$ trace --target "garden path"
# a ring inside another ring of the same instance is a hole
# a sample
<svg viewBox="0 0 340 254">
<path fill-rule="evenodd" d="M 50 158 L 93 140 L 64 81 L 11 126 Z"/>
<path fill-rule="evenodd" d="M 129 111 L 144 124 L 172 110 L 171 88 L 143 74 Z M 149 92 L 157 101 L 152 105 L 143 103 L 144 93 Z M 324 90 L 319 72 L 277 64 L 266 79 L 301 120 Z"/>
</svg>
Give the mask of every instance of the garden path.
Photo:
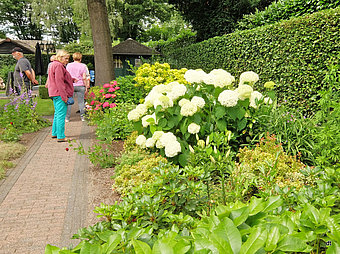
<svg viewBox="0 0 340 254">
<path fill-rule="evenodd" d="M 40 131 L 30 143 L 29 149 L 20 160 L 15 168 L 9 171 L 5 179 L 0 182 L 0 254 L 25 253 L 42 254 L 47 243 L 58 247 L 76 245 L 79 241 L 70 239 L 79 228 L 85 226 L 88 212 L 87 185 L 89 167 L 90 163 L 85 155 L 78 155 L 78 152 L 71 148 L 69 143 L 59 143 L 51 137 L 51 126 Z M 81 142 L 85 149 L 89 147 L 93 136 L 91 127 L 85 122 L 80 121 L 80 116 L 74 112 L 78 109 L 77 103 L 72 108 L 71 121 L 66 124 L 66 136 L 76 139 L 77 143 Z"/>
</svg>

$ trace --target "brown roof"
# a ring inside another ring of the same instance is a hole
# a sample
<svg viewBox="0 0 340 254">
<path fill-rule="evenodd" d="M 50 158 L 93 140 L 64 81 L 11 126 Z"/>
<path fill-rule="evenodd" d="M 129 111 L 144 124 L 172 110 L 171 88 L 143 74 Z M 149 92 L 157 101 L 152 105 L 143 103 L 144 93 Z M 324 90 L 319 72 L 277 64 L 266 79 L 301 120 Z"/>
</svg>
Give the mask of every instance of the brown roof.
<svg viewBox="0 0 340 254">
<path fill-rule="evenodd" d="M 11 54 L 11 50 L 15 47 L 19 47 L 23 49 L 23 53 L 26 54 L 33 54 L 35 53 L 35 49 L 34 45 L 33 47 L 29 44 L 22 40 L 13 40 L 9 38 L 4 39 L 0 40 L 0 54 Z"/>
<path fill-rule="evenodd" d="M 151 56 L 152 55 L 156 55 L 161 54 L 155 50 L 144 45 L 130 38 L 126 40 L 117 45 L 112 48 L 113 52 L 113 55 L 134 55 L 143 56 L 147 55 Z"/>
</svg>

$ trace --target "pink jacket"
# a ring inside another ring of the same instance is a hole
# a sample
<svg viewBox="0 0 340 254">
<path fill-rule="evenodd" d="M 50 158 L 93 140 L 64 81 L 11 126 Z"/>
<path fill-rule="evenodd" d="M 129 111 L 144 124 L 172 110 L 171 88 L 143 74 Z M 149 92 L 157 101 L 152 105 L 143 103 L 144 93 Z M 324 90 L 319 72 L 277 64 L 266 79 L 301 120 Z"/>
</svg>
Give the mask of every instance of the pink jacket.
<svg viewBox="0 0 340 254">
<path fill-rule="evenodd" d="M 64 102 L 65 101 L 66 101 L 68 97 L 72 97 L 73 95 L 74 90 L 73 85 L 73 80 L 71 76 L 63 64 L 58 61 L 53 61 L 50 67 L 48 74 L 48 89 L 49 97 L 60 96 Z"/>
</svg>

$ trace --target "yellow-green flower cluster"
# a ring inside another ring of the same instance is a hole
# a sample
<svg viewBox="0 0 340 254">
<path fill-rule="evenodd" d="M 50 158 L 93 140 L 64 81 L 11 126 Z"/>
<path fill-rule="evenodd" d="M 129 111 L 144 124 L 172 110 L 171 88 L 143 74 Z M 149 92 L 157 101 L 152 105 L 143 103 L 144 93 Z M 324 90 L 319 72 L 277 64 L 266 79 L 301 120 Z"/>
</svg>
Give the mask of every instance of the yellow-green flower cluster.
<svg viewBox="0 0 340 254">
<path fill-rule="evenodd" d="M 184 73 L 188 70 L 184 68 L 179 70 L 177 69 L 171 69 L 168 63 L 161 64 L 157 62 L 152 65 L 146 63 L 141 66 L 136 72 L 136 77 L 133 79 L 137 82 L 136 86 L 141 87 L 146 91 L 150 91 L 154 86 L 162 84 L 167 84 L 176 81 L 183 84 L 188 84 L 184 78 Z"/>
</svg>

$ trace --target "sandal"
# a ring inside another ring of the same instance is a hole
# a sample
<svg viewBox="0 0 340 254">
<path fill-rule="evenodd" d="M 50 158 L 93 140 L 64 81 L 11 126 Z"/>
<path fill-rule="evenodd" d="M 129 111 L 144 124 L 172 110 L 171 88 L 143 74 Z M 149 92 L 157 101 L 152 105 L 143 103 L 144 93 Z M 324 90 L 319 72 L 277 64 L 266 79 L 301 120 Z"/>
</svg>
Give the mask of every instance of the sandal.
<svg viewBox="0 0 340 254">
<path fill-rule="evenodd" d="M 57 139 L 57 142 L 65 142 L 72 141 L 72 139 L 68 138 L 64 138 L 62 139 Z"/>
<path fill-rule="evenodd" d="M 56 138 L 58 137 L 56 136 L 51 136 L 51 138 L 55 139 Z"/>
</svg>

